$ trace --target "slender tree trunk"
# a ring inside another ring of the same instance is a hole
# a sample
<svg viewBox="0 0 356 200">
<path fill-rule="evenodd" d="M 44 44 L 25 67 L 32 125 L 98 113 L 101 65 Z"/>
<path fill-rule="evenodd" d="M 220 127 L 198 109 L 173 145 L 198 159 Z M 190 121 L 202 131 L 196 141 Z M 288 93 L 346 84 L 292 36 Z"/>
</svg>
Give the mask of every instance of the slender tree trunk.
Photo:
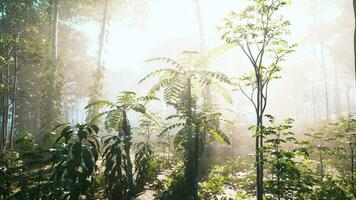
<svg viewBox="0 0 356 200">
<path fill-rule="evenodd" d="M 1 123 L 1 127 L 0 144 L 0 151 L 4 149 L 5 139 L 6 141 L 4 128 L 5 126 L 5 108 L 6 110 L 5 101 L 5 91 L 3 91 L 1 95 L 1 112 L 2 110 L 1 115 L 2 119 Z M 5 86 L 3 79 L 4 81 L 3 74 L 2 72 L 1 77 L 1 84 L 4 84 Z"/>
<path fill-rule="evenodd" d="M 328 85 L 327 72 L 325 60 L 324 47 L 325 49 L 323 38 L 321 37 L 319 38 L 320 46 L 320 60 L 319 60 L 315 49 L 313 47 L 313 51 L 315 58 L 320 66 L 322 70 L 323 75 L 324 87 L 325 104 L 325 108 L 326 120 L 329 121 L 329 104 Z M 324 17 L 323 8 L 321 8 L 321 10 L 317 13 L 319 13 L 320 19 L 317 19 L 317 16 L 312 16 L 314 17 L 314 21 L 316 25 L 323 25 L 324 21 Z M 320 5 L 323 5 L 321 1 L 319 1 Z"/>
<path fill-rule="evenodd" d="M 333 98 L 334 112 L 335 116 L 339 116 L 342 112 L 342 106 L 340 96 L 342 89 L 340 88 L 340 84 L 338 66 L 336 65 L 334 59 L 333 62 L 333 72 L 334 70 L 333 76 L 334 82 L 333 93 Z"/>
<path fill-rule="evenodd" d="M 1 113 L 1 127 L 0 132 L 1 130 L 0 137 L 0 151 L 4 150 L 3 149 L 4 140 L 5 140 L 3 128 L 4 126 L 4 114 L 5 110 L 4 103 L 5 95 L 5 91 L 2 91 L 1 94 L 1 105 L 0 109 Z M 3 85 L 4 85 L 4 83 L 3 72 L 1 68 L 0 71 L 1 69 L 0 74 L 0 84 Z"/>
<path fill-rule="evenodd" d="M 201 13 L 200 0 L 195 0 L 196 8 L 196 13 L 198 25 L 199 34 L 200 44 L 200 51 L 203 52 L 205 51 L 205 46 L 204 31 L 202 18 Z"/>
<path fill-rule="evenodd" d="M 328 84 L 327 71 L 325 61 L 324 46 L 323 41 L 321 38 L 320 45 L 321 62 L 322 72 L 323 70 L 324 87 L 325 102 L 326 116 L 327 122 L 330 118 L 329 107 L 329 101 L 328 88 Z"/>
<path fill-rule="evenodd" d="M 257 121 L 256 126 L 257 124 L 256 135 L 256 154 L 257 172 L 256 176 L 257 182 L 257 200 L 262 200 L 263 198 L 263 154 L 262 150 L 263 146 L 263 120 L 264 106 L 266 102 L 264 101 L 263 96 L 263 90 L 261 77 L 260 73 L 260 67 L 256 67 L 257 73 L 256 79 L 257 83 L 257 107 L 256 111 Z"/>
<path fill-rule="evenodd" d="M 99 38 L 99 43 L 98 56 L 97 65 L 97 69 L 100 69 L 102 66 L 102 59 L 104 48 L 105 39 L 108 19 L 108 17 L 109 11 L 108 13 L 109 5 L 109 0 L 105 0 L 105 4 L 101 26 Z"/>
<path fill-rule="evenodd" d="M 50 49 L 47 56 L 50 62 L 50 66 L 46 69 L 46 73 L 43 79 L 42 89 L 42 93 L 45 93 L 41 97 L 41 102 L 39 108 L 40 109 L 39 120 L 40 132 L 43 133 L 49 130 L 55 126 L 59 119 L 59 112 L 58 108 L 59 103 L 57 96 L 59 95 L 60 91 L 57 84 L 57 50 L 58 27 L 59 13 L 59 0 L 52 0 L 52 20 L 50 26 L 52 26 L 50 31 L 48 32 L 51 43 Z M 47 65 L 47 62 L 44 62 L 44 65 Z M 43 134 L 40 135 L 43 136 Z"/>
<path fill-rule="evenodd" d="M 194 150 L 194 174 L 195 178 L 194 183 L 194 190 L 195 188 L 194 195 L 194 200 L 198 200 L 198 193 L 199 187 L 198 189 L 199 183 L 199 160 L 200 162 L 199 155 L 199 144 L 200 136 L 199 131 L 199 127 L 196 123 L 195 128 L 194 146 L 193 148 Z"/>
<path fill-rule="evenodd" d="M 279 200 L 281 195 L 280 184 L 280 170 L 279 155 L 279 145 L 277 145 L 277 152 L 276 150 L 277 154 L 277 192 L 278 200 Z M 277 134 L 279 134 L 278 137 L 279 140 L 280 136 L 280 132 Z"/>
<path fill-rule="evenodd" d="M 9 149 L 12 149 L 13 145 L 13 135 L 15 122 L 16 110 L 16 98 L 17 80 L 17 75 L 18 61 L 17 50 L 15 47 L 14 52 L 14 72 L 12 88 L 12 106 L 11 119 L 11 123 L 9 137 Z"/>
<path fill-rule="evenodd" d="M 106 31 L 108 22 L 109 12 L 109 6 L 110 0 L 105 0 L 104 10 L 103 13 L 103 17 L 100 25 L 99 44 L 97 55 L 97 66 L 96 71 L 94 75 L 94 85 L 92 89 L 90 102 L 93 102 L 98 100 L 101 96 L 101 85 L 103 69 L 104 69 L 103 62 L 103 58 L 104 47 L 106 35 Z M 94 117 L 98 115 L 99 111 L 97 107 L 93 107 L 88 110 L 88 113 L 86 119 L 87 122 L 91 121 Z"/>
<path fill-rule="evenodd" d="M 356 198 L 355 184 L 354 175 L 354 160 L 355 156 L 354 147 L 354 138 L 353 136 L 349 136 L 350 134 L 350 125 L 351 121 L 350 121 L 351 116 L 349 108 L 349 86 L 348 89 L 348 120 L 346 132 L 346 136 L 348 139 L 348 140 L 350 151 L 351 156 L 350 160 L 350 164 L 351 170 L 350 168 L 351 174 L 351 181 L 352 193 L 355 200 Z"/>
<path fill-rule="evenodd" d="M 4 150 L 5 150 L 7 146 L 8 136 L 8 126 L 9 108 L 9 88 L 10 82 L 9 78 L 10 74 L 10 67 L 8 64 L 7 66 L 4 79 L 4 83 L 6 87 L 5 89 L 4 96 L 2 104 L 3 104 L 3 117 L 2 126 L 3 138 L 4 138 L 2 146 Z"/>
<path fill-rule="evenodd" d="M 58 28 L 59 10 L 59 0 L 53 0 L 53 12 L 52 37 L 52 63 L 53 71 L 56 72 L 57 68 L 58 47 Z"/>
<path fill-rule="evenodd" d="M 194 138 L 193 135 L 196 130 L 196 129 L 193 128 L 194 123 L 193 116 L 193 103 L 191 89 L 191 78 L 187 78 L 187 89 L 186 93 L 187 101 L 187 111 L 188 109 L 186 124 L 187 128 L 189 129 L 187 134 L 187 155 L 185 167 L 185 175 L 184 173 L 186 184 L 188 197 L 187 199 L 193 198 L 194 200 L 198 200 L 198 179 L 196 158 L 197 159 L 195 151 L 198 149 L 193 146 L 195 140 L 193 141 Z M 195 133 L 195 139 L 197 139 L 197 133 Z"/>
<path fill-rule="evenodd" d="M 314 87 L 312 87 L 312 105 L 313 119 L 314 124 L 316 121 L 316 111 L 315 100 L 315 96 Z"/>
<path fill-rule="evenodd" d="M 350 142 L 349 146 L 350 144 L 351 160 L 351 179 L 352 193 L 354 198 L 356 199 L 355 183 L 354 176 L 354 155 L 355 157 L 354 152 L 354 148 L 352 142 Z"/>
</svg>

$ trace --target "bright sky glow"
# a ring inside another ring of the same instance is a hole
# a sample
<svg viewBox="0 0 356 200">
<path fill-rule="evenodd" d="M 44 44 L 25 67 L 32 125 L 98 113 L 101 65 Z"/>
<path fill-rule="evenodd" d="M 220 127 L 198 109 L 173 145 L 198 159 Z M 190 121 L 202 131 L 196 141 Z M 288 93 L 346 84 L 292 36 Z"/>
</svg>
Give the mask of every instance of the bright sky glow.
<svg viewBox="0 0 356 200">
<path fill-rule="evenodd" d="M 153 70 L 154 66 L 143 62 L 147 59 L 158 56 L 165 56 L 177 58 L 180 52 L 186 50 L 199 50 L 199 36 L 196 12 L 196 5 L 194 0 L 149 0 L 143 9 L 147 10 L 143 17 L 138 12 L 128 19 L 138 19 L 143 22 L 137 27 L 134 22 L 121 19 L 111 21 L 108 31 L 109 35 L 106 43 L 104 60 L 107 71 L 106 82 L 106 93 L 108 98 L 112 98 L 123 90 L 141 90 L 150 86 L 136 84 L 147 73 Z M 321 0 L 317 1 L 305 0 L 294 0 L 291 6 L 286 7 L 281 14 L 292 22 L 290 40 L 299 44 L 297 51 L 291 57 L 286 65 L 284 82 L 299 81 L 294 77 L 298 71 L 300 77 L 308 77 L 308 73 L 301 74 L 307 66 L 313 65 L 313 69 L 320 70 L 316 64 L 313 54 L 313 46 L 309 44 L 309 37 L 315 32 L 319 31 L 320 27 L 315 26 L 316 20 L 320 20 L 320 16 L 324 22 L 333 21 L 341 12 L 333 1 Z M 248 0 L 200 0 L 201 6 L 201 15 L 203 22 L 205 46 L 211 50 L 223 44 L 217 29 L 220 22 L 230 11 L 240 11 L 246 4 Z M 235 50 L 217 59 L 217 69 L 235 77 L 239 75 L 244 71 L 250 69 L 244 56 L 238 56 L 239 51 Z M 99 24 L 88 23 L 80 27 L 91 40 L 90 54 L 96 55 Z M 326 60 L 329 69 L 334 66 L 331 60 Z M 327 43 L 333 43 L 332 39 L 328 38 Z M 279 100 L 274 100 L 274 104 L 279 104 Z M 352 35 L 349 35 L 348 39 L 352 40 Z M 321 15 L 316 15 L 321 10 Z M 327 31 L 329 27 L 323 27 Z M 112 17 L 117 14 L 111 13 Z M 289 68 L 292 64 L 293 70 Z M 283 89 L 281 85 L 278 89 Z M 280 90 L 275 90 L 277 94 Z M 327 51 L 326 55 L 331 53 Z"/>
</svg>

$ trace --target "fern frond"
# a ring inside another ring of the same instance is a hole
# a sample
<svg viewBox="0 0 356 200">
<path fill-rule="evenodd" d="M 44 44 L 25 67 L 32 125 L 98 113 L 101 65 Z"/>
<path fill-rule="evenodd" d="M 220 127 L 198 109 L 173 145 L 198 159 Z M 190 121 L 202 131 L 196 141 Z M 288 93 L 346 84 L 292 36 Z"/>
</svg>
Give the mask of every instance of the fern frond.
<svg viewBox="0 0 356 200">
<path fill-rule="evenodd" d="M 232 96 L 231 96 L 229 91 L 220 84 L 216 83 L 212 83 L 210 88 L 214 91 L 220 94 L 225 100 L 226 101 L 230 104 L 234 103 L 233 102 Z"/>
<path fill-rule="evenodd" d="M 229 77 L 224 74 L 220 72 L 214 72 L 206 70 L 195 70 L 197 71 L 192 71 L 193 74 L 201 74 L 201 76 L 208 78 L 214 79 L 220 82 L 221 82 L 231 85 L 232 83 L 231 79 Z"/>
<path fill-rule="evenodd" d="M 90 103 L 86 106 L 85 105 L 85 109 L 87 109 L 93 106 L 104 107 L 102 106 L 113 107 L 116 105 L 111 102 L 106 100 L 100 100 L 98 101 L 97 101 Z"/>
<path fill-rule="evenodd" d="M 221 143 L 225 143 L 224 142 L 228 144 L 229 145 L 230 145 L 230 141 L 228 136 L 223 132 L 220 129 L 214 128 L 209 131 L 209 132 L 216 140 L 217 141 Z"/>
<path fill-rule="evenodd" d="M 176 128 L 180 127 L 185 125 L 185 123 L 175 123 L 177 124 L 173 124 L 165 128 L 159 135 L 160 136 L 161 136 L 165 133 Z"/>
<path fill-rule="evenodd" d="M 146 80 L 153 77 L 162 76 L 164 74 L 171 75 L 171 76 L 179 73 L 179 70 L 171 68 L 162 68 L 164 69 L 159 69 L 152 72 L 148 74 L 138 82 L 141 83 Z"/>
<path fill-rule="evenodd" d="M 145 60 L 145 62 L 150 62 L 157 61 L 166 63 L 171 65 L 175 67 L 176 68 L 183 68 L 184 66 L 180 64 L 180 63 L 173 59 L 166 57 L 156 57 L 149 59 Z"/>
</svg>

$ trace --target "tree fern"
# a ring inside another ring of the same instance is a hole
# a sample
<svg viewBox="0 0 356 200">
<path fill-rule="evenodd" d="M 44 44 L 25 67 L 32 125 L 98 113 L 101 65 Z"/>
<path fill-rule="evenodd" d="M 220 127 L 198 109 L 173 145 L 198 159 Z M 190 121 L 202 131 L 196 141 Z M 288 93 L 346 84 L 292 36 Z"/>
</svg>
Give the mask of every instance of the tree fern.
<svg viewBox="0 0 356 200">
<path fill-rule="evenodd" d="M 222 142 L 228 142 L 227 136 L 221 131 L 214 127 L 210 121 L 220 115 L 214 114 L 207 114 L 198 103 L 200 97 L 199 94 L 194 94 L 193 88 L 200 90 L 206 85 L 214 82 L 226 84 L 231 84 L 230 79 L 222 73 L 202 69 L 197 65 L 192 64 L 189 60 L 183 60 L 181 63 L 170 58 L 159 57 L 147 60 L 150 62 L 156 61 L 171 65 L 171 68 L 160 69 L 148 74 L 139 82 L 141 82 L 153 77 L 158 77 L 158 82 L 154 85 L 150 91 L 150 95 L 156 95 L 162 90 L 164 101 L 169 105 L 173 106 L 177 113 L 166 119 L 178 119 L 177 123 L 167 126 L 163 131 L 161 135 L 166 132 L 177 129 L 178 130 L 174 139 L 174 143 L 178 151 L 183 152 L 185 167 L 184 171 L 187 199 L 197 199 L 198 183 L 199 179 L 198 174 L 198 163 L 206 142 L 206 133 L 209 133 L 218 139 Z M 195 52 L 184 52 L 185 56 L 190 55 L 195 55 Z"/>
</svg>

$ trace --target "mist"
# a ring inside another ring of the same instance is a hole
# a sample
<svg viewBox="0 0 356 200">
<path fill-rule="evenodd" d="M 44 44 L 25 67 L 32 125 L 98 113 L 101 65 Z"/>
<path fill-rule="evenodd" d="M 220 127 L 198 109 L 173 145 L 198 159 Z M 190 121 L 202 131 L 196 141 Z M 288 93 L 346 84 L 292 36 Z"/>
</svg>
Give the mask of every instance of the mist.
<svg viewBox="0 0 356 200">
<path fill-rule="evenodd" d="M 0 199 L 113 199 L 121 200 L 140 199 L 177 200 L 258 199 L 356 199 L 356 194 L 356 122 L 355 21 L 356 3 L 349 0 L 151 0 L 132 1 L 128 0 L 18 0 L 10 1 L 0 0 L 0 189 Z"/>
<path fill-rule="evenodd" d="M 282 9 L 282 15 L 291 22 L 290 40 L 299 45 L 296 50 L 283 64 L 282 78 L 273 82 L 271 86 L 268 106 L 266 112 L 282 119 L 289 117 L 295 119 L 296 125 L 304 130 L 307 128 L 316 127 L 323 123 L 328 119 L 336 120 L 340 115 L 346 115 L 355 111 L 355 104 L 353 48 L 353 17 L 352 2 L 346 1 L 313 1 L 303 0 L 293 2 L 289 7 Z M 157 68 L 144 62 L 150 58 L 160 56 L 179 58 L 181 51 L 201 51 L 202 44 L 204 52 L 212 51 L 217 48 L 223 48 L 224 44 L 218 31 L 219 24 L 229 11 L 240 11 L 249 1 L 204 1 L 200 3 L 200 11 L 202 27 L 202 34 L 200 35 L 195 3 L 187 0 L 170 2 L 155 0 L 138 6 L 137 11 L 130 12 L 127 16 L 113 19 L 108 28 L 108 37 L 105 47 L 105 80 L 106 84 L 105 93 L 108 98 L 113 98 L 122 90 L 135 90 L 144 95 L 151 86 L 137 83 L 144 75 Z M 209 64 L 210 69 L 223 72 L 233 78 L 239 78 L 245 73 L 251 70 L 247 59 L 239 48 L 229 48 L 212 59 Z M 252 107 L 246 98 L 239 92 L 233 92 L 233 104 L 227 106 L 234 110 L 236 119 L 239 123 L 252 124 L 254 120 Z M 96 24 L 88 23 L 79 28 L 91 41 L 90 53 L 95 55 L 98 28 Z M 327 81 L 327 89 L 325 89 L 325 77 Z M 112 16 L 118 14 L 113 11 Z"/>
</svg>

